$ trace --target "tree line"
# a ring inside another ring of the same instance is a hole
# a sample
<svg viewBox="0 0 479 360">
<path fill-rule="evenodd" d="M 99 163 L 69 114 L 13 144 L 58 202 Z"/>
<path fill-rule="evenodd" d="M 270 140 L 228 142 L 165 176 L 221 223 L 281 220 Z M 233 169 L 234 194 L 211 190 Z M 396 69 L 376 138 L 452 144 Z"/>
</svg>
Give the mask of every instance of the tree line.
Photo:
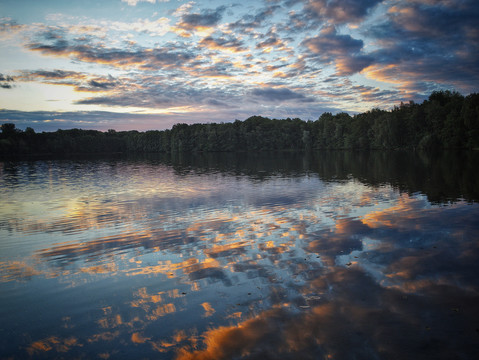
<svg viewBox="0 0 479 360">
<path fill-rule="evenodd" d="M 237 120 L 231 123 L 177 124 L 170 129 L 159 131 L 155 130 L 143 132 L 135 131 L 102 131 L 76 129 L 37 133 L 30 126 L 23 131 L 17 128 L 11 123 L 1 124 L 0 145 L 0 156 L 5 157 L 23 155 L 122 153 L 129 152 L 145 153 L 150 152 L 170 153 L 179 152 L 213 152 L 305 150 L 344 149 L 479 149 L 479 94 L 474 93 L 466 96 L 450 91 L 435 91 L 421 105 L 413 102 L 399 104 L 390 111 L 375 109 L 352 116 L 344 112 L 336 114 L 324 113 L 315 121 L 304 121 L 298 118 L 272 119 L 260 116 L 253 116 L 243 121 Z"/>
</svg>

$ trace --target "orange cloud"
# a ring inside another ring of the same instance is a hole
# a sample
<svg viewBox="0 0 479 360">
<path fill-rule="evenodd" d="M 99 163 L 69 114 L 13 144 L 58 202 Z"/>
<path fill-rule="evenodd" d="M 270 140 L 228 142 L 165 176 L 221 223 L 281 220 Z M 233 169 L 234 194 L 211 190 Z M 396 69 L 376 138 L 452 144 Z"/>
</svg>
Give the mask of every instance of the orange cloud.
<svg viewBox="0 0 479 360">
<path fill-rule="evenodd" d="M 139 333 L 137 332 L 136 332 L 131 335 L 131 341 L 136 344 L 142 344 L 151 339 L 146 337 L 145 337 Z"/>
<path fill-rule="evenodd" d="M 201 304 L 201 305 L 205 311 L 204 317 L 208 317 L 214 314 L 215 312 L 214 308 L 212 307 L 210 303 L 206 302 L 205 302 Z"/>
<path fill-rule="evenodd" d="M 179 350 L 177 360 L 205 360 L 214 359 L 219 360 L 226 359 L 230 359 L 236 356 L 247 356 L 256 345 L 259 339 L 273 332 L 274 324 L 270 323 L 264 319 L 263 315 L 247 321 L 236 326 L 225 327 L 221 327 L 207 331 L 203 336 L 206 346 L 206 350 L 196 350 L 185 347 Z"/>
<path fill-rule="evenodd" d="M 0 262 L 0 282 L 7 282 L 15 280 L 26 280 L 34 276 L 43 274 L 42 272 L 37 270 L 33 267 L 29 265 L 25 262 L 19 261 L 10 261 L 6 262 Z"/>
<path fill-rule="evenodd" d="M 78 340 L 76 337 L 72 337 L 64 339 L 59 338 L 54 336 L 52 336 L 45 339 L 34 342 L 26 349 L 30 356 L 33 356 L 34 354 L 46 352 L 53 350 L 57 352 L 65 353 L 71 350 L 72 347 L 79 346 L 83 346 Z"/>
<path fill-rule="evenodd" d="M 370 228 L 389 227 L 399 228 L 403 226 L 410 227 L 410 222 L 417 220 L 417 214 L 413 211 L 420 201 L 411 197 L 406 194 L 402 194 L 399 199 L 397 204 L 383 210 L 372 212 L 364 216 L 361 220 L 361 222 Z"/>
</svg>

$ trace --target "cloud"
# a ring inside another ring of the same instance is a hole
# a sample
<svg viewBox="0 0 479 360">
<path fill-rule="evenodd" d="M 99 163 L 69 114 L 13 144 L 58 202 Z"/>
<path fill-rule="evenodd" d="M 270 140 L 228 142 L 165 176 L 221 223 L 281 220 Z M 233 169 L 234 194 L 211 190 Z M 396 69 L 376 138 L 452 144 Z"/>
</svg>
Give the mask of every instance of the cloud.
<svg viewBox="0 0 479 360">
<path fill-rule="evenodd" d="M 178 105 L 178 101 L 173 100 L 170 96 L 160 93 L 156 95 L 153 93 L 140 90 L 140 91 L 121 94 L 116 94 L 105 96 L 98 96 L 76 101 L 75 104 L 82 105 L 105 105 L 110 106 L 133 107 L 166 108 L 170 107 L 174 105 Z"/>
<path fill-rule="evenodd" d="M 464 203 L 439 207 L 430 205 L 421 194 L 411 198 L 405 194 L 396 202 L 397 191 L 373 177 L 374 189 L 363 187 L 345 171 L 343 181 L 328 182 L 320 170 L 318 181 L 296 181 L 286 194 L 279 196 L 282 206 L 270 208 L 269 204 L 278 204 L 274 195 L 256 192 L 250 196 L 255 205 L 239 219 L 232 220 L 230 212 L 210 214 L 209 219 L 191 223 L 188 211 L 231 196 L 237 189 L 228 188 L 226 193 L 212 181 L 198 191 L 190 190 L 188 196 L 165 195 L 162 191 L 145 193 L 145 198 L 134 203 L 124 202 L 115 208 L 98 198 L 76 206 L 75 216 L 68 215 L 39 223 L 59 233 L 85 228 L 84 221 L 101 229 L 107 227 L 116 219 L 139 219 L 145 213 L 168 214 L 174 209 L 171 219 L 176 227 L 164 232 L 168 217 L 153 229 L 118 233 L 75 244 L 59 244 L 37 251 L 36 263 L 41 269 L 57 267 L 57 275 L 70 263 L 68 276 L 99 270 L 107 274 L 118 271 L 117 267 L 103 266 L 102 259 L 118 251 L 153 250 L 159 245 L 171 253 L 184 253 L 185 246 L 201 247 L 205 256 L 164 261 L 152 266 L 139 265 L 119 266 L 126 275 L 143 274 L 158 276 L 173 273 L 184 286 L 201 279 L 243 285 L 246 275 L 254 292 L 245 305 L 239 289 L 224 298 L 224 305 L 213 301 L 218 317 L 199 329 L 175 334 L 158 335 L 152 325 L 159 317 L 179 309 L 189 299 L 178 294 L 181 288 L 169 291 L 139 289 L 129 298 L 139 315 L 131 323 L 113 307 L 108 307 L 98 325 L 118 329 L 119 339 L 128 338 L 133 331 L 136 339 L 150 348 L 152 339 L 163 341 L 163 348 L 180 349 L 180 353 L 163 355 L 183 359 L 270 359 L 352 359 L 407 358 L 448 359 L 460 354 L 467 358 L 477 351 L 478 294 L 477 289 L 477 222 L 479 207 Z M 211 166 L 211 158 L 204 158 L 204 165 L 197 167 L 181 161 L 164 167 L 165 176 L 173 177 L 176 171 L 236 179 L 242 174 L 239 164 L 228 157 L 227 174 Z M 341 199 L 345 191 L 364 206 L 359 218 Z M 213 308 L 202 299 L 190 305 L 198 319 Z M 312 168 L 333 166 L 328 172 L 336 177 L 343 161 L 320 162 Z M 341 265 L 341 254 L 356 255 L 357 264 Z M 336 256 L 337 262 L 327 267 L 316 256 Z M 293 242 L 278 237 L 285 231 L 292 232 L 291 238 L 304 237 Z M 153 176 L 142 184 L 157 189 L 157 178 Z M 165 298 L 176 291 L 180 302 L 168 303 Z M 376 205 L 378 197 L 392 206 L 386 209 Z M 268 241 L 256 238 L 262 230 L 269 232 Z M 278 174 L 276 165 L 274 175 L 265 177 L 275 185 Z M 314 178 L 307 164 L 299 172 Z M 277 165 L 283 168 L 289 156 L 281 156 Z M 112 163 L 107 173 L 116 174 L 117 168 Z M 295 188 L 301 196 L 298 200 L 290 191 Z M 352 161 L 359 168 L 369 168 L 363 164 Z M 310 206 L 304 217 L 304 201 Z M 28 220 L 17 222 L 19 227 L 24 227 Z M 37 276 L 35 269 L 30 269 L 29 276 Z M 178 212 L 179 208 L 187 209 L 185 216 Z M 244 310 L 244 316 L 229 316 Z M 317 194 L 319 198 L 311 198 L 311 193 Z M 338 206 L 342 215 L 336 217 Z M 247 160 L 257 159 L 257 153 Z"/>
<path fill-rule="evenodd" d="M 161 2 L 167 2 L 170 0 L 121 0 L 121 1 L 126 3 L 131 6 L 136 6 L 138 3 L 143 2 L 147 2 L 153 4 L 157 3 L 156 2 L 160 3 Z"/>
<path fill-rule="evenodd" d="M 2 34 L 2 37 L 7 37 L 12 35 L 23 30 L 26 26 L 19 24 L 14 20 L 8 17 L 2 17 L 4 18 L 0 18 L 0 34 Z"/>
<path fill-rule="evenodd" d="M 476 2 L 464 1 L 455 1 L 455 7 L 447 7 L 440 3 L 427 4 L 415 1 L 412 2 L 402 3 L 392 6 L 388 10 L 387 15 L 392 25 L 391 30 L 401 30 L 407 33 L 426 38 L 434 39 L 439 36 L 445 36 L 445 39 L 435 39 L 441 42 L 445 40 L 449 43 L 451 39 L 459 39 L 463 36 L 467 36 L 467 31 L 476 21 L 479 14 L 479 6 Z"/>
<path fill-rule="evenodd" d="M 307 55 L 312 59 L 316 59 L 323 63 L 327 64 L 331 63 L 335 64 L 339 75 L 350 75 L 359 72 L 368 66 L 373 62 L 373 58 L 367 55 L 362 54 L 363 42 L 362 40 L 352 38 L 350 35 L 339 35 L 334 26 L 329 26 L 322 29 L 318 36 L 306 39 L 300 44 L 307 48 L 311 54 Z"/>
<path fill-rule="evenodd" d="M 390 2 L 379 1 L 311 0 L 264 1 L 265 6 L 240 4 L 205 8 L 203 3 L 186 3 L 158 18 L 157 14 L 128 22 L 101 20 L 94 23 L 92 19 L 65 15 L 50 15 L 51 26 L 40 24 L 21 25 L 9 18 L 0 19 L 1 34 L 20 31 L 13 46 L 23 43 L 25 48 L 52 58 L 60 58 L 112 68 L 111 73 L 123 72 L 113 80 L 93 74 L 72 74 L 68 65 L 61 71 L 29 68 L 29 80 L 23 72 L 15 81 L 40 81 L 44 83 L 74 86 L 75 90 L 98 94 L 102 97 L 81 99 L 82 104 L 119 106 L 122 98 L 129 106 L 134 102 L 149 108 L 177 103 L 167 99 L 180 93 L 173 87 L 197 88 L 199 93 L 206 92 L 208 97 L 193 96 L 188 99 L 199 106 L 215 106 L 210 100 L 231 104 L 220 93 L 234 94 L 235 103 L 241 94 L 252 95 L 238 102 L 255 113 L 262 111 L 271 114 L 278 101 L 291 100 L 302 102 L 292 94 L 282 93 L 254 95 L 250 91 L 260 82 L 273 90 L 294 89 L 292 93 L 331 99 L 326 107 L 348 111 L 362 111 L 378 104 L 389 107 L 398 102 L 394 95 L 401 94 L 401 99 L 420 98 L 421 94 L 444 87 L 466 92 L 476 91 L 479 73 L 479 32 L 475 23 L 479 15 L 477 2 L 453 0 L 414 0 Z M 349 85 L 342 81 L 358 72 L 372 79 L 388 83 L 387 89 L 395 88 L 392 92 L 374 99 L 375 90 L 353 93 L 355 85 L 363 83 L 362 77 L 354 77 Z M 261 110 L 256 109 L 255 97 L 264 101 Z M 14 82 L 1 82 L 3 88 L 10 88 Z M 130 5 L 150 5 L 131 0 Z M 379 10 L 384 11 L 383 16 L 378 19 Z M 132 99 L 123 96 L 127 91 Z"/>
<path fill-rule="evenodd" d="M 98 105 L 122 107 L 127 106 L 141 107 L 155 110 L 164 109 L 162 114 L 138 113 L 125 110 L 120 112 L 104 111 L 74 111 L 62 112 L 40 111 L 23 111 L 4 109 L 0 110 L 0 122 L 11 122 L 16 124 L 17 128 L 33 127 L 37 131 L 55 131 L 59 129 L 66 129 L 77 128 L 107 130 L 112 128 L 118 130 L 131 130 L 170 129 L 174 124 L 183 123 L 229 122 L 238 119 L 243 120 L 255 114 L 272 118 L 288 118 L 316 119 L 325 111 L 336 113 L 341 110 L 330 101 L 312 102 L 292 101 L 282 102 L 279 107 L 277 101 L 266 101 L 258 108 L 258 97 L 251 96 L 247 97 L 242 93 L 243 89 L 235 89 L 239 94 L 232 93 L 229 88 L 226 92 L 219 88 L 214 91 L 196 90 L 196 94 L 165 92 L 156 96 L 156 101 L 153 88 L 147 97 L 141 97 L 142 92 L 124 95 L 125 105 L 121 103 L 119 96 L 103 96 L 98 101 Z M 159 104 L 159 99 L 163 99 L 163 103 Z M 166 103 L 169 97 L 171 103 Z"/>
<path fill-rule="evenodd" d="M 264 49 L 279 48 L 284 47 L 284 43 L 278 36 L 274 34 L 270 34 L 266 39 L 256 44 L 256 48 L 259 49 Z"/>
<path fill-rule="evenodd" d="M 223 108 L 227 108 L 231 107 L 231 105 L 224 102 L 219 101 L 214 99 L 209 99 L 205 102 L 209 105 L 211 105 L 217 107 Z"/>
<path fill-rule="evenodd" d="M 75 40 L 69 41 L 61 37 L 55 36 L 52 41 L 40 41 L 29 43 L 26 47 L 33 51 L 37 51 L 46 55 L 67 57 L 81 61 L 100 64 L 106 64 L 117 67 L 124 68 L 132 67 L 157 68 L 181 68 L 197 57 L 191 50 L 179 45 L 170 44 L 166 44 L 161 47 L 152 48 L 146 48 L 138 47 L 129 49 L 127 48 L 116 48 L 108 47 L 101 43 L 85 42 Z M 49 35 L 46 40 L 51 38 Z"/>
<path fill-rule="evenodd" d="M 303 8 L 299 10 L 291 10 L 288 14 L 289 20 L 281 25 L 281 30 L 291 34 L 304 34 L 309 31 L 317 29 L 323 26 L 336 26 L 347 25 L 357 27 L 357 24 L 367 19 L 368 16 L 377 5 L 383 2 L 383 0 L 294 0 L 285 2 L 284 6 L 291 6 L 299 3 L 303 3 Z"/>
<path fill-rule="evenodd" d="M 226 6 L 220 6 L 213 10 L 211 9 L 204 9 L 199 13 L 191 13 L 187 12 L 181 15 L 181 18 L 177 25 L 180 28 L 191 31 L 194 30 L 199 30 L 216 26 L 222 18 L 223 14 L 226 10 Z"/>
<path fill-rule="evenodd" d="M 257 28 L 267 25 L 269 19 L 271 19 L 277 10 L 281 9 L 281 6 L 277 5 L 272 5 L 265 8 L 261 9 L 254 15 L 249 14 L 245 15 L 240 19 L 234 22 L 228 24 L 228 28 L 232 30 L 248 33 L 253 31 Z"/>
<path fill-rule="evenodd" d="M 12 83 L 16 80 L 12 77 L 7 75 L 2 75 L 4 74 L 0 73 L 0 88 L 6 89 L 10 89 L 13 87 Z"/>
<path fill-rule="evenodd" d="M 470 316 L 476 318 L 478 313 L 474 306 L 477 296 L 456 288 L 450 288 L 433 283 L 427 283 L 425 294 L 407 296 L 395 289 L 383 288 L 363 272 L 354 269 L 334 268 L 329 272 L 317 277 L 302 289 L 306 311 L 293 311 L 284 307 L 277 308 L 262 312 L 252 318 L 233 325 L 211 328 L 199 336 L 191 336 L 190 341 L 193 345 L 199 340 L 204 346 L 183 346 L 178 354 L 178 360 L 195 359 L 228 359 L 232 358 L 263 359 L 275 358 L 290 359 L 350 359 L 354 358 L 369 359 L 404 357 L 413 357 L 420 353 L 423 358 L 449 358 L 458 353 L 466 355 L 474 353 L 475 334 L 470 325 Z M 462 339 L 451 342 L 450 335 L 452 329 L 460 331 Z M 460 315 L 453 315 L 452 304 L 461 304 L 462 309 Z M 331 300 L 328 294 L 335 294 Z"/>
<path fill-rule="evenodd" d="M 340 255 L 348 251 L 351 252 L 355 250 L 362 250 L 363 246 L 361 238 L 370 234 L 371 230 L 358 220 L 344 219 L 337 221 L 334 231 L 329 229 L 319 231 L 311 235 L 312 240 L 309 244 L 308 250 L 315 253 L 320 253 L 322 257 L 322 261 L 330 265 L 334 265 L 335 258 Z"/>
<path fill-rule="evenodd" d="M 361 101 L 365 101 L 371 103 L 377 103 L 376 107 L 384 108 L 385 107 L 399 97 L 399 91 L 395 90 L 381 90 L 380 88 L 376 87 L 361 85 L 351 85 L 349 92 L 360 95 Z"/>
<path fill-rule="evenodd" d="M 94 80 L 90 80 L 88 83 L 91 87 L 96 88 L 104 89 L 108 89 L 114 86 L 115 84 L 114 82 L 110 82 Z"/>
<path fill-rule="evenodd" d="M 231 35 L 226 36 L 216 37 L 208 36 L 204 38 L 199 42 L 198 46 L 203 46 L 209 49 L 214 50 L 226 50 L 234 52 L 242 52 L 247 50 L 244 43 Z"/>
<path fill-rule="evenodd" d="M 119 86 L 123 82 L 133 84 L 133 82 L 124 78 L 119 81 L 110 75 L 106 77 L 102 77 L 79 72 L 56 69 L 52 70 L 22 71 L 20 76 L 16 77 L 21 81 L 38 81 L 49 84 L 58 85 L 67 85 L 74 86 L 76 91 L 89 91 L 93 92 L 110 90 L 115 87 Z"/>
<path fill-rule="evenodd" d="M 105 28 L 111 30 L 116 30 L 130 33 L 128 32 L 134 31 L 140 33 L 145 33 L 151 36 L 162 36 L 166 34 L 170 29 L 170 18 L 162 17 L 155 20 L 143 19 L 139 19 L 133 22 L 120 22 L 116 21 L 112 22 L 106 21 L 101 23 L 102 27 L 103 32 Z"/>
<path fill-rule="evenodd" d="M 4 75 L 0 73 L 0 81 L 4 81 L 9 82 L 14 81 L 13 77 L 6 75 Z"/>
<path fill-rule="evenodd" d="M 37 78 L 44 79 L 50 79 L 54 80 L 63 79 L 81 79 L 86 78 L 84 74 L 74 71 L 69 71 L 57 69 L 51 71 L 47 70 L 24 71 L 21 80 L 32 80 Z"/>
<path fill-rule="evenodd" d="M 371 65 L 374 60 L 373 57 L 366 55 L 353 55 L 355 56 L 345 57 L 339 58 L 336 62 L 336 67 L 338 75 L 350 75 L 361 72 L 364 69 Z"/>
<path fill-rule="evenodd" d="M 236 71 L 234 64 L 227 60 L 220 60 L 210 65 L 206 64 L 188 69 L 189 76 L 199 79 L 215 78 L 222 79 L 231 79 Z"/>
<path fill-rule="evenodd" d="M 334 24 L 357 23 L 363 20 L 372 8 L 384 0 L 310 0 L 306 2 L 304 10 L 308 17 L 317 19 Z"/>
<path fill-rule="evenodd" d="M 446 208 L 431 207 L 424 199 L 403 195 L 395 206 L 371 213 L 363 219 L 345 218 L 337 220 L 333 231 L 326 229 L 310 234 L 306 233 L 306 243 L 310 244 L 309 250 L 323 259 L 325 254 L 331 258 L 327 267 L 309 275 L 304 285 L 270 287 L 269 302 L 280 298 L 275 308 L 257 313 L 249 319 L 233 324 L 208 329 L 203 334 L 190 336 L 191 346 L 182 344 L 178 359 L 228 359 L 234 357 L 253 359 L 259 358 L 310 359 L 327 358 L 342 359 L 361 358 L 367 359 L 403 357 L 448 358 L 460 353 L 467 357 L 475 352 L 475 339 L 477 332 L 471 321 L 479 316 L 476 304 L 478 297 L 475 275 L 478 267 L 474 252 L 477 248 L 475 237 L 477 209 L 471 212 L 470 206 L 464 203 Z M 297 296 L 291 300 L 280 295 L 298 288 Z M 237 268 L 254 269 L 248 263 L 239 263 Z M 460 336 L 450 342 L 450 333 L 459 331 Z M 351 259 L 349 263 L 341 265 L 343 256 Z M 438 230 L 436 224 L 450 224 Z"/>
<path fill-rule="evenodd" d="M 202 112 L 207 111 L 213 106 L 214 108 L 235 109 L 244 102 L 242 96 L 234 86 L 221 88 L 209 88 L 199 84 L 186 84 L 181 80 L 164 82 L 161 77 L 149 76 L 151 77 L 114 78 L 90 78 L 83 88 L 77 87 L 78 91 L 105 92 L 98 96 L 94 96 L 75 101 L 76 105 L 97 105 L 115 107 L 132 107 L 157 110 L 163 109 L 172 113 L 181 112 Z M 227 77 L 228 68 L 224 69 L 220 66 L 199 69 L 197 77 Z M 235 119 L 228 116 L 228 119 Z"/>
<path fill-rule="evenodd" d="M 292 100 L 299 100 L 303 102 L 309 102 L 313 101 L 313 100 L 301 94 L 294 92 L 289 89 L 285 88 L 262 88 L 258 89 L 255 89 L 251 91 L 252 96 L 259 98 L 263 100 L 275 102 L 280 102 Z"/>
<path fill-rule="evenodd" d="M 322 30 L 321 31 L 320 35 L 303 41 L 303 45 L 307 47 L 311 52 L 318 55 L 328 61 L 333 59 L 337 56 L 343 56 L 352 53 L 357 53 L 363 48 L 363 41 L 353 38 L 349 35 L 339 35 L 334 27 L 327 27 Z"/>
<path fill-rule="evenodd" d="M 473 29 L 479 15 L 479 3 L 471 1 L 421 1 L 417 0 L 390 6 L 385 19 L 381 24 L 373 26 L 364 33 L 375 39 L 380 48 L 368 54 L 374 58 L 374 65 L 365 71 L 366 75 L 371 78 L 395 84 L 408 91 L 425 93 L 443 87 L 452 87 L 464 92 L 476 91 L 479 78 L 479 64 L 476 60 L 479 56 L 479 32 Z"/>
<path fill-rule="evenodd" d="M 57 26 L 47 26 L 43 24 L 36 24 L 27 26 L 32 33 L 32 37 L 40 38 L 50 40 L 63 37 L 67 35 L 75 35 L 90 38 L 104 39 L 112 35 L 118 36 L 118 32 L 131 35 L 135 32 L 145 34 L 152 36 L 164 36 L 170 29 L 170 19 L 166 17 L 152 18 L 154 19 L 144 18 L 140 18 L 126 22 L 120 21 L 114 21 L 107 19 L 103 19 L 95 21 L 89 19 L 85 19 L 58 14 L 49 16 Z M 51 39 L 47 38 L 47 34 L 51 34 Z"/>
</svg>

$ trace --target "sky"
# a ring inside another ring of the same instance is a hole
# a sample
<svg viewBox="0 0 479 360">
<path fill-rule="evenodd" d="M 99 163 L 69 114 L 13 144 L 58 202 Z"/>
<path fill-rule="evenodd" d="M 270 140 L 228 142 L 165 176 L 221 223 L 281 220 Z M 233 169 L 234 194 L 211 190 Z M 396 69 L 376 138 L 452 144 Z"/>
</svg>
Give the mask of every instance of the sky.
<svg viewBox="0 0 479 360">
<path fill-rule="evenodd" d="M 434 90 L 453 90 L 465 95 L 479 91 L 479 2 L 475 0 L 252 0 L 231 1 L 131 0 L 74 1 L 54 0 L 0 0 L 0 123 L 11 122 L 21 129 L 31 127 L 37 131 L 77 128 L 104 130 L 158 130 L 170 128 L 177 123 L 229 122 L 259 115 L 274 118 L 297 118 L 314 121 L 324 112 L 355 114 L 375 108 L 388 109 L 407 101 L 422 102 Z"/>
</svg>

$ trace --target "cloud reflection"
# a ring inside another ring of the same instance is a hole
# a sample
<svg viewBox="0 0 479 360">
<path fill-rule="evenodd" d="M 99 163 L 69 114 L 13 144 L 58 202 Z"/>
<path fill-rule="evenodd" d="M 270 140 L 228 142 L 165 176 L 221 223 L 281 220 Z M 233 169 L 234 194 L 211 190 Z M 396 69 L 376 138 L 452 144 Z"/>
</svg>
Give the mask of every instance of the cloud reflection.
<svg viewBox="0 0 479 360">
<path fill-rule="evenodd" d="M 477 240 L 479 207 L 460 200 L 453 204 L 433 205 L 424 195 L 401 192 L 389 185 L 370 186 L 352 178 L 327 182 L 310 175 L 266 175 L 261 179 L 214 171 L 194 174 L 164 167 L 159 171 L 133 163 L 129 178 L 140 188 L 137 196 L 118 187 L 110 187 L 115 194 L 97 195 L 81 208 L 76 206 L 63 208 L 57 218 L 36 231 L 16 220 L 9 232 L 39 239 L 40 244 L 24 261 L 2 260 L 2 286 L 18 286 L 15 281 L 47 283 L 73 291 L 84 292 L 97 301 L 82 321 L 72 309 L 59 306 L 59 314 L 52 327 L 34 332 L 20 346 L 30 356 L 45 354 L 52 357 L 81 355 L 95 348 L 95 355 L 105 358 L 132 349 L 141 356 L 186 359 L 274 358 L 335 359 L 428 358 L 433 359 L 466 358 L 476 350 L 479 286 L 475 275 L 479 269 Z M 167 196 L 168 191 L 156 190 L 163 175 L 166 187 L 175 182 L 177 197 Z M 83 231 L 66 231 L 75 215 L 79 218 L 78 227 L 87 225 Z M 145 182 L 131 174 L 143 171 Z M 194 189 L 190 189 L 192 177 L 199 179 Z M 85 306 L 80 296 L 73 304 Z M 26 217 L 32 224 L 36 218 Z"/>
<path fill-rule="evenodd" d="M 365 273 L 357 269 L 347 269 L 335 267 L 327 274 L 311 282 L 305 290 L 331 294 L 317 305 L 298 313 L 285 308 L 278 308 L 266 311 L 248 320 L 233 326 L 222 326 L 207 331 L 201 335 L 204 347 L 186 346 L 180 349 L 177 359 L 228 359 L 232 358 L 253 359 L 268 358 L 301 359 L 349 359 L 362 358 L 367 359 L 416 357 L 445 359 L 460 355 L 472 354 L 477 331 L 470 323 L 470 316 L 477 319 L 478 313 L 474 303 L 478 296 L 457 290 L 452 297 L 452 290 L 433 283 L 423 296 L 412 295 L 406 296 L 400 290 L 384 288 Z M 461 330 L 461 338 L 451 341 L 450 331 Z M 455 306 L 461 306 L 460 312 Z"/>
</svg>

